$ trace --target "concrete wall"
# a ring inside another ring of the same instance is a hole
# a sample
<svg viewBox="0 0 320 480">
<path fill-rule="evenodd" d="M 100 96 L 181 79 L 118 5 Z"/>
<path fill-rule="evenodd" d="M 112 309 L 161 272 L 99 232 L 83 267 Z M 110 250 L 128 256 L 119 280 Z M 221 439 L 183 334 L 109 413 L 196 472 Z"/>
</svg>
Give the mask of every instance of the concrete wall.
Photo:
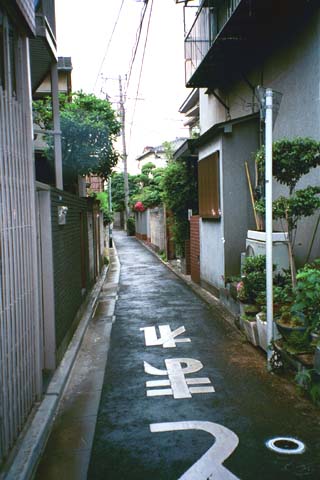
<svg viewBox="0 0 320 480">
<path fill-rule="evenodd" d="M 141 239 L 143 240 L 147 240 L 147 235 L 148 227 L 147 223 L 148 219 L 148 214 L 146 209 L 144 212 L 135 212 L 135 218 L 136 236 Z"/>
<path fill-rule="evenodd" d="M 260 66 L 244 72 L 253 86 L 261 84 L 281 92 L 283 96 L 277 120 L 274 129 L 274 140 L 299 136 L 320 139 L 320 97 L 319 92 L 320 70 L 320 10 L 306 23 L 301 22 L 300 29 L 293 32 L 291 37 L 285 38 L 275 51 L 262 60 Z M 224 136 L 223 148 L 224 206 L 225 231 L 217 224 L 201 222 L 202 237 L 208 237 L 211 241 L 201 238 L 201 262 L 202 278 L 218 283 L 222 268 L 213 267 L 214 249 L 211 242 L 215 243 L 216 252 L 221 262 L 223 249 L 221 243 L 221 238 L 226 239 L 226 273 L 235 272 L 237 261 L 235 257 L 244 247 L 246 222 L 240 223 L 240 228 L 237 228 L 239 216 L 234 207 L 246 202 L 250 210 L 250 199 L 242 165 L 247 154 L 259 146 L 256 128 L 252 128 L 252 140 L 247 129 L 236 127 L 230 137 Z M 248 115 L 259 110 L 257 102 L 250 87 L 243 78 L 239 78 L 235 83 L 217 92 L 230 108 L 230 115 L 232 119 Z M 208 95 L 203 88 L 200 92 L 200 125 L 202 134 L 213 125 L 227 120 L 227 111 L 213 95 Z M 308 249 L 318 215 L 303 221 L 298 228 L 295 252 L 298 265 L 305 262 Z M 299 182 L 297 188 L 320 184 L 320 167 L 312 171 Z M 320 227 L 314 245 L 311 258 L 320 257 Z M 274 198 L 287 193 L 286 188 L 274 182 Z M 242 208 L 241 217 L 249 219 L 251 214 Z M 203 158 L 204 153 L 201 148 L 199 158 Z M 281 229 L 280 225 L 275 222 L 275 228 Z M 206 147 L 214 151 L 215 147 Z M 243 137 L 237 140 L 236 135 Z"/>
<path fill-rule="evenodd" d="M 261 66 L 252 69 L 244 73 L 252 85 L 256 86 L 262 83 L 266 86 L 281 92 L 283 96 L 277 122 L 274 131 L 275 139 L 286 137 L 307 136 L 320 139 L 320 102 L 319 89 L 320 67 L 320 52 L 319 48 L 320 36 L 320 14 L 319 12 L 305 24 L 301 23 L 299 31 L 295 31 L 292 37 L 284 39 L 282 44 L 278 46 L 277 50 L 266 58 L 262 59 Z M 258 110 L 258 105 L 251 89 L 242 77 L 224 90 L 216 91 L 230 108 L 231 119 L 247 115 Z M 214 96 L 205 94 L 206 89 L 200 89 L 200 117 L 201 133 L 203 133 L 215 123 L 224 122 L 227 118 L 225 109 Z"/>
<path fill-rule="evenodd" d="M 192 280 L 196 283 L 200 283 L 200 224 L 200 217 L 198 215 L 190 217 L 190 262 L 191 276 Z"/>
<path fill-rule="evenodd" d="M 201 281 L 209 285 L 217 287 L 224 285 L 224 266 L 225 262 L 224 241 L 224 215 L 222 214 L 221 220 L 208 220 L 200 219 L 200 261 Z M 199 162 L 211 154 L 218 150 L 220 153 L 220 162 L 219 169 L 221 173 L 223 170 L 222 161 L 223 163 L 222 141 L 221 134 L 217 139 L 213 140 L 210 144 L 200 148 L 199 153 Z M 223 203 L 223 185 L 220 180 L 220 207 L 223 213 L 224 206 Z"/>
<path fill-rule="evenodd" d="M 160 251 L 166 251 L 166 226 L 165 209 L 162 207 L 158 207 L 150 210 L 150 235 L 151 243 Z"/>
<path fill-rule="evenodd" d="M 240 252 L 245 251 L 246 238 L 248 229 L 256 229 L 253 211 L 245 168 L 245 163 L 247 160 L 249 166 L 251 179 L 254 180 L 254 164 L 252 153 L 256 151 L 259 145 L 259 120 L 252 120 L 233 126 L 232 133 L 223 135 L 222 147 L 223 151 L 223 205 L 225 252 L 225 277 L 238 274 L 240 270 Z"/>
</svg>

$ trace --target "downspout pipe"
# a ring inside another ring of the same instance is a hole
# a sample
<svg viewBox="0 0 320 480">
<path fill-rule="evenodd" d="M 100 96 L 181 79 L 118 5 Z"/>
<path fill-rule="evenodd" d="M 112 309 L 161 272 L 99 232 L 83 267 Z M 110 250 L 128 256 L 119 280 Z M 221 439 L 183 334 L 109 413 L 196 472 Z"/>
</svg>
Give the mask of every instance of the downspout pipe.
<svg viewBox="0 0 320 480">
<path fill-rule="evenodd" d="M 272 140 L 273 118 L 273 91 L 270 89 L 266 89 L 266 106 L 265 129 L 265 187 L 266 209 L 265 219 L 266 229 L 266 285 L 267 307 L 267 339 L 268 349 L 267 353 L 268 369 L 270 369 L 270 362 L 272 354 L 272 349 L 269 347 L 273 340 L 273 240 L 272 236 L 273 230 L 272 203 L 272 179 L 273 175 L 272 160 Z"/>
</svg>

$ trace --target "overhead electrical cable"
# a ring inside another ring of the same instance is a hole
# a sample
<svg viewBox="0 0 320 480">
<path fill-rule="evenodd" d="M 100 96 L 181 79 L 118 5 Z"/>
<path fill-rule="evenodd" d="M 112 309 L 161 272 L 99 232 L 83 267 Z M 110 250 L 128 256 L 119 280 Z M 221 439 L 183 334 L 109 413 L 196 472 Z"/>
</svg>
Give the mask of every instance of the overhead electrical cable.
<svg viewBox="0 0 320 480">
<path fill-rule="evenodd" d="M 107 45 L 105 53 L 98 72 L 95 82 L 94 87 L 94 91 L 99 78 L 99 76 L 100 74 L 106 58 L 113 38 L 114 33 L 118 24 L 119 19 L 121 14 L 122 8 L 125 0 L 122 0 L 114 26 Z"/>
<path fill-rule="evenodd" d="M 135 101 L 134 106 L 131 122 L 129 137 L 129 141 L 131 141 L 132 130 L 133 122 L 135 114 L 136 109 L 137 101 L 139 94 L 141 80 L 142 74 L 145 55 L 146 49 L 149 33 L 150 24 L 152 13 L 153 5 L 153 1 L 155 0 L 151 0 L 151 3 L 149 15 L 147 28 L 145 40 L 142 57 L 139 76 L 137 88 L 135 97 Z"/>
<path fill-rule="evenodd" d="M 140 24 L 137 31 L 136 38 L 136 43 L 134 47 L 133 52 L 132 59 L 131 59 L 127 77 L 127 84 L 126 88 L 128 89 L 131 76 L 132 70 L 135 60 L 140 40 L 141 36 L 143 23 L 144 19 L 147 9 L 147 2 L 146 2 L 142 13 L 141 18 Z"/>
</svg>

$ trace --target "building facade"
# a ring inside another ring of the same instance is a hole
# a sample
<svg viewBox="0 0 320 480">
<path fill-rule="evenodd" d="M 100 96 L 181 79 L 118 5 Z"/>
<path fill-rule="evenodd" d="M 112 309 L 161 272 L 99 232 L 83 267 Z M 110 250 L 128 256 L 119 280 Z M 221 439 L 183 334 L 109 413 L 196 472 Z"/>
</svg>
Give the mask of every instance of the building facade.
<svg viewBox="0 0 320 480">
<path fill-rule="evenodd" d="M 320 23 L 320 11 L 318 1 L 299 1 L 241 0 L 190 0 L 185 3 L 186 34 L 185 39 L 185 59 L 186 87 L 199 88 L 200 138 L 195 142 L 198 150 L 200 218 L 200 262 L 202 283 L 216 292 L 223 287 L 228 277 L 240 273 L 240 254 L 246 250 L 247 229 L 256 229 L 245 167 L 246 161 L 254 187 L 255 183 L 255 167 L 253 157 L 263 140 L 263 123 L 260 119 L 260 108 L 255 89 L 260 85 L 282 93 L 282 99 L 274 129 L 274 139 L 301 137 L 320 139 L 320 112 L 319 91 L 320 69 L 319 59 Z M 311 217 L 306 220 L 298 231 L 295 252 L 298 263 L 305 261 L 316 219 Z M 320 169 L 314 169 L 299 182 L 298 189 L 308 185 L 320 185 Z M 320 255 L 320 233 L 318 230 L 312 252 L 312 258 Z M 284 187 L 274 183 L 274 198 L 285 192 Z"/>
</svg>

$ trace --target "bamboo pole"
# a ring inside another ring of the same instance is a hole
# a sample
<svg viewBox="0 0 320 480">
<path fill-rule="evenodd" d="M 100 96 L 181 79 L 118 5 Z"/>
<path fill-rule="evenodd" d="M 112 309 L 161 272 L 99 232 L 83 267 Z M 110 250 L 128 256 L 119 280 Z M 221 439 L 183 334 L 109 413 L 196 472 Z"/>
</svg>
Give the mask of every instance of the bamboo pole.
<svg viewBox="0 0 320 480">
<path fill-rule="evenodd" d="M 246 173 L 247 177 L 250 194 L 255 220 L 257 230 L 260 230 L 260 222 L 256 211 L 254 198 L 252 186 L 249 169 L 248 167 L 248 163 L 246 160 L 245 165 Z"/>
</svg>

